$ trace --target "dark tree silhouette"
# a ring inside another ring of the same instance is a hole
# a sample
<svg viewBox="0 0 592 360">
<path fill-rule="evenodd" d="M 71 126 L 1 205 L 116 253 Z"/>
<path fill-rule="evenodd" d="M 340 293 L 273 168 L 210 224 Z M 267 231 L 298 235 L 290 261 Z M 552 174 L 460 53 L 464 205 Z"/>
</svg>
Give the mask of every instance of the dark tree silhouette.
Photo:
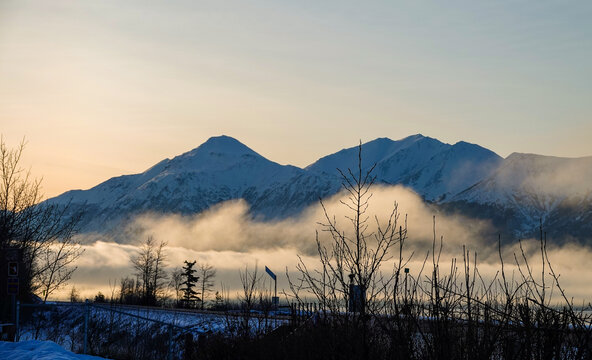
<svg viewBox="0 0 592 360">
<path fill-rule="evenodd" d="M 213 266 L 207 263 L 203 263 L 199 265 L 200 285 L 201 293 L 201 308 L 203 311 L 205 304 L 206 296 L 213 290 L 214 286 L 214 278 L 216 274 L 216 271 Z"/>
<path fill-rule="evenodd" d="M 19 298 L 24 301 L 29 300 L 31 293 L 37 293 L 45 299 L 69 280 L 75 268 L 72 263 L 82 254 L 80 246 L 73 238 L 81 213 L 72 211 L 69 204 L 50 204 L 42 202 L 41 180 L 32 178 L 30 171 L 23 168 L 21 162 L 25 144 L 24 140 L 14 149 L 7 147 L 2 136 L 0 139 L 0 249 L 19 249 L 22 253 L 23 268 L 19 269 Z"/>
<path fill-rule="evenodd" d="M 141 247 L 136 255 L 131 260 L 137 276 L 141 281 L 141 288 L 140 301 L 145 304 L 155 305 L 159 296 L 160 296 L 165 285 L 164 282 L 167 276 L 163 268 L 166 266 L 166 255 L 164 251 L 165 242 L 161 242 L 157 245 L 151 235 Z"/>
<path fill-rule="evenodd" d="M 199 279 L 195 274 L 197 270 L 193 268 L 195 267 L 196 261 L 190 262 L 186 260 L 184 261 L 185 265 L 183 267 L 183 276 L 184 280 L 182 283 L 183 287 L 181 289 L 183 292 L 183 301 L 186 307 L 194 307 L 196 302 L 200 300 L 198 293 L 194 290 Z"/>
</svg>

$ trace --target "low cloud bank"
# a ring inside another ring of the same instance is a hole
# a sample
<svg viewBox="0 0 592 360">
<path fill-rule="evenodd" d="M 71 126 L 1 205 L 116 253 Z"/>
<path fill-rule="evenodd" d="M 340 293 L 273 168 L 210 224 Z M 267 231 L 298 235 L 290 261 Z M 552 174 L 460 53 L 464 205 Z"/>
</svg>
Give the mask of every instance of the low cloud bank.
<svg viewBox="0 0 592 360">
<path fill-rule="evenodd" d="M 249 213 L 248 204 L 242 200 L 221 203 L 195 216 L 147 214 L 139 216 L 126 226 L 121 237 L 125 243 L 139 243 L 151 235 L 160 240 L 166 241 L 170 246 L 179 246 L 201 251 L 209 250 L 246 252 L 263 249 L 292 248 L 306 254 L 315 254 L 316 248 L 314 240 L 318 222 L 326 222 L 322 207 L 318 204 L 313 205 L 303 212 L 300 216 L 283 220 L 266 222 L 252 217 Z M 399 225 L 404 226 L 406 214 L 409 233 L 415 246 L 431 246 L 433 235 L 432 219 L 435 212 L 415 192 L 401 186 L 383 187 L 375 186 L 367 213 L 370 233 L 376 230 L 375 215 L 381 223 L 387 220 L 396 201 L 398 205 Z M 448 245 L 457 245 L 472 243 L 484 233 L 492 233 L 492 242 L 497 239 L 488 222 L 457 216 L 453 217 L 439 214 L 436 220 L 437 232 L 446 235 Z M 339 202 L 345 198 L 345 193 L 340 193 L 323 201 L 329 215 L 336 218 L 339 226 L 346 232 L 351 232 L 351 226 L 345 216 L 352 216 L 351 210 Z"/>
<path fill-rule="evenodd" d="M 84 234 L 85 253 L 77 262 L 78 269 L 71 281 L 86 298 L 100 291 L 110 296 L 120 278 L 134 274 L 129 260 L 137 251 L 139 245 L 149 236 L 168 243 L 167 251 L 169 267 L 180 267 L 185 259 L 211 263 L 218 271 L 217 284 L 224 283 L 233 297 L 240 286 L 238 271 L 248 265 L 253 268 L 257 262 L 261 269 L 265 264 L 278 273 L 278 289 L 289 288 L 284 275 L 286 267 L 293 272 L 300 254 L 311 267 L 318 263 L 316 255 L 315 231 L 319 230 L 320 241 L 327 241 L 327 234 L 318 223 L 326 221 L 321 205 L 313 205 L 298 217 L 279 221 L 266 222 L 252 217 L 244 200 L 224 202 L 196 216 L 146 214 L 136 218 L 123 231 L 119 240 L 124 239 L 126 243 L 115 243 L 111 238 L 95 234 Z M 427 252 L 431 251 L 434 237 L 433 218 L 435 211 L 411 190 L 400 186 L 384 187 L 376 186 L 368 210 L 368 233 L 375 231 L 376 220 L 385 222 L 397 201 L 400 225 L 404 226 L 407 213 L 408 238 L 405 251 L 407 255 L 416 253 L 409 266 L 414 274 L 418 273 Z M 499 269 L 497 234 L 487 221 L 471 219 L 466 217 L 436 214 L 436 238 L 438 243 L 443 235 L 442 268 L 448 268 L 452 259 L 462 260 L 462 246 L 466 245 L 472 255 L 476 251 L 481 274 L 487 278 L 493 278 Z M 571 244 L 555 247 L 549 244 L 549 257 L 568 294 L 578 299 L 592 299 L 592 288 L 588 283 L 592 275 L 592 269 L 584 265 L 592 258 L 592 249 Z M 328 213 L 346 233 L 352 234 L 352 225 L 346 217 L 352 212 L 340 202 L 345 194 L 341 193 L 323 201 Z M 524 240 L 522 246 L 534 272 L 540 275 L 540 246 L 536 240 Z M 516 243 L 503 246 L 502 251 L 508 276 L 519 276 L 514 263 L 514 253 L 521 260 L 520 247 Z M 64 297 L 70 289 L 65 289 L 57 296 Z"/>
</svg>

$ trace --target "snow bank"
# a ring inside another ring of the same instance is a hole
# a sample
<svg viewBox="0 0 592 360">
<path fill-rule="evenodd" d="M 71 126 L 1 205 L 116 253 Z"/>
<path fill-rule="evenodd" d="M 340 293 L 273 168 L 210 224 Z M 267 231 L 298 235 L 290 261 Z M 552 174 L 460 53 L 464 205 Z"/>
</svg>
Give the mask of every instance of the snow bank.
<svg viewBox="0 0 592 360">
<path fill-rule="evenodd" d="M 55 343 L 50 341 L 29 340 L 14 343 L 0 341 L 0 359 L 23 360 L 100 360 L 104 358 L 73 353 L 64 349 Z"/>
</svg>

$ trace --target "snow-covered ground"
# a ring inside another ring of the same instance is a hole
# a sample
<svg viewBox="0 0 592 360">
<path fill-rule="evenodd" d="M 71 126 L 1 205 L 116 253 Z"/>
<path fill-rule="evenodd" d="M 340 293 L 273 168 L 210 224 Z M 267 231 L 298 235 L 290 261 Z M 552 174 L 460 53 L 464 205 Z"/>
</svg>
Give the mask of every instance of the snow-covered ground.
<svg viewBox="0 0 592 360">
<path fill-rule="evenodd" d="M 78 303 L 54 303 L 33 309 L 27 308 L 21 319 L 20 340 L 27 343 L 35 339 L 51 340 L 55 346 L 61 346 L 65 349 L 78 352 L 84 345 L 85 314 L 88 310 L 88 324 L 87 331 L 89 352 L 117 358 L 160 358 L 170 350 L 176 359 L 181 357 L 188 336 L 196 341 L 199 336 L 215 333 L 235 334 L 245 329 L 245 318 L 240 314 L 190 311 L 177 309 L 165 309 L 122 305 L 94 304 L 85 305 Z M 255 334 L 262 334 L 273 330 L 289 321 L 288 316 L 274 313 L 267 317 L 253 311 L 249 316 L 248 330 Z M 63 359 L 55 357 L 27 357 L 5 356 L 0 350 L 0 359 Z"/>
<path fill-rule="evenodd" d="M 100 360 L 105 358 L 73 353 L 64 349 L 55 343 L 50 341 L 29 340 L 14 343 L 0 341 L 0 359 L 23 360 Z"/>
</svg>

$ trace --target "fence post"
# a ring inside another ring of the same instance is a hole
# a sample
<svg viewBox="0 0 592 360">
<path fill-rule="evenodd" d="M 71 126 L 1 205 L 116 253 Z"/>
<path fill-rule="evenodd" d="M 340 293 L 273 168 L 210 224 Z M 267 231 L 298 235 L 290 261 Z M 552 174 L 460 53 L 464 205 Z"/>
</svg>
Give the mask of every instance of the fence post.
<svg viewBox="0 0 592 360">
<path fill-rule="evenodd" d="M 20 302 L 18 299 L 16 302 L 16 326 L 15 337 L 14 341 L 17 342 L 19 341 L 20 337 Z"/>
<path fill-rule="evenodd" d="M 173 328 L 170 324 L 169 326 L 169 339 L 168 356 L 168 360 L 172 360 L 173 358 Z"/>
<path fill-rule="evenodd" d="M 86 298 L 84 308 L 85 306 L 84 315 L 84 337 L 83 350 L 83 354 L 87 354 L 88 331 L 88 327 L 89 309 L 89 300 L 87 299 Z"/>
</svg>

